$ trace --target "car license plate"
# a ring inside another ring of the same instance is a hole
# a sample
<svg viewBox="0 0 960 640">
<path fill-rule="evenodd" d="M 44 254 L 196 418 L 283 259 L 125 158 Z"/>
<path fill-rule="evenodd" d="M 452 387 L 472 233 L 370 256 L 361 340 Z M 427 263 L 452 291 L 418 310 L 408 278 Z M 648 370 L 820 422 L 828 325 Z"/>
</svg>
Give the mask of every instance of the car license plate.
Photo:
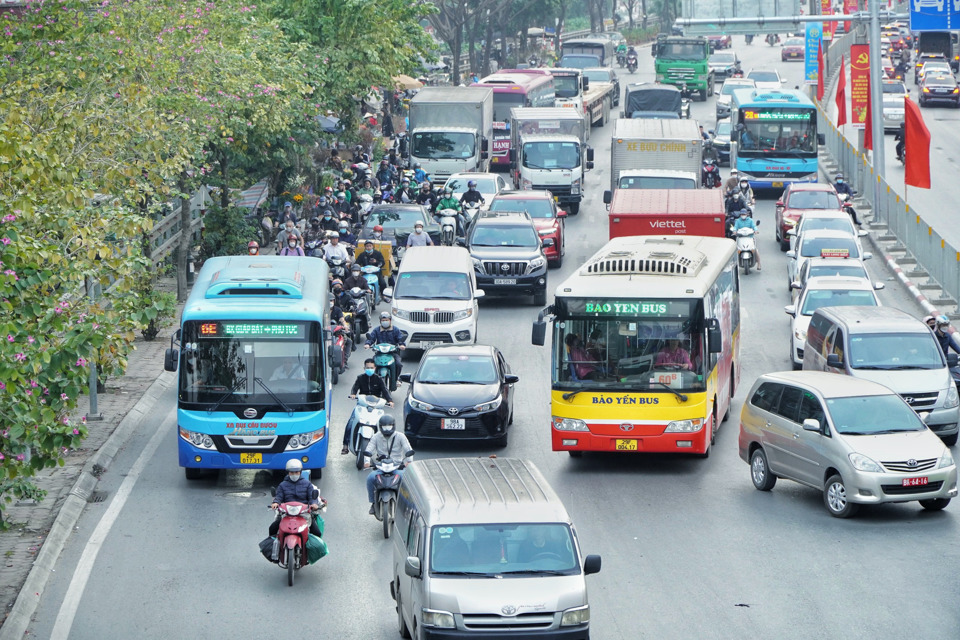
<svg viewBox="0 0 960 640">
<path fill-rule="evenodd" d="M 423 349 L 428 349 L 438 345 L 442 343 L 439 342 L 432 341 L 430 342 L 421 342 L 420 344 Z"/>
<path fill-rule="evenodd" d="M 517 280 L 513 278 L 501 278 L 497 279 L 494 279 L 494 285 L 515 285 L 517 282 Z"/>
<path fill-rule="evenodd" d="M 919 477 L 917 478 L 906 478 L 902 480 L 902 486 L 906 487 L 917 486 L 923 486 L 928 484 L 928 477 Z"/>
<path fill-rule="evenodd" d="M 460 418 L 458 419 L 443 419 L 441 427 L 445 430 L 465 430 L 465 419 Z"/>
<path fill-rule="evenodd" d="M 262 464 L 262 453 L 240 453 L 240 464 Z"/>
<path fill-rule="evenodd" d="M 617 451 L 638 451 L 638 440 L 634 439 L 616 439 L 615 443 L 615 447 Z"/>
</svg>

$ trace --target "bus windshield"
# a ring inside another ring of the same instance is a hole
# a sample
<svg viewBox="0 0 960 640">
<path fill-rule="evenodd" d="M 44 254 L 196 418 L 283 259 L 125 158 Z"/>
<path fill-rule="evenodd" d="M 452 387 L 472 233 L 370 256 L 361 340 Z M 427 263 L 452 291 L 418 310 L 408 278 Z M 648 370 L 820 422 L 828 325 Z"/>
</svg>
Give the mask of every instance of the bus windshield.
<svg viewBox="0 0 960 640">
<path fill-rule="evenodd" d="M 657 317 L 567 318 L 555 321 L 553 382 L 555 388 L 572 390 L 693 391 L 705 391 L 706 360 L 702 336 L 704 332 L 702 305 L 699 301 L 682 300 L 663 303 L 688 311 L 672 317 L 662 315 Z"/>
<path fill-rule="evenodd" d="M 179 390 L 181 405 L 200 404 L 208 408 L 218 405 L 229 407 L 269 406 L 296 410 L 298 406 L 308 404 L 311 411 L 322 407 L 324 402 L 324 368 L 320 353 L 321 330 L 318 323 L 290 321 L 188 321 L 184 323 L 182 336 L 183 352 Z"/>
<path fill-rule="evenodd" d="M 475 155 L 475 136 L 469 133 L 443 132 L 430 132 L 426 133 L 415 133 L 413 141 L 413 155 L 419 158 L 434 159 L 459 159 L 470 158 Z"/>
<path fill-rule="evenodd" d="M 799 157 L 815 157 L 817 152 L 816 141 L 816 119 L 814 111 L 790 111 L 783 109 L 761 112 L 753 108 L 742 110 L 740 121 L 743 126 L 739 133 L 739 154 L 744 155 L 768 155 L 772 152 L 792 154 L 799 154 Z"/>
<path fill-rule="evenodd" d="M 521 93 L 510 93 L 502 92 L 500 93 L 494 93 L 493 102 L 493 119 L 495 122 L 506 123 L 510 121 L 511 115 L 511 109 L 525 106 L 525 96 Z M 484 87 L 489 85 L 480 85 Z"/>
</svg>

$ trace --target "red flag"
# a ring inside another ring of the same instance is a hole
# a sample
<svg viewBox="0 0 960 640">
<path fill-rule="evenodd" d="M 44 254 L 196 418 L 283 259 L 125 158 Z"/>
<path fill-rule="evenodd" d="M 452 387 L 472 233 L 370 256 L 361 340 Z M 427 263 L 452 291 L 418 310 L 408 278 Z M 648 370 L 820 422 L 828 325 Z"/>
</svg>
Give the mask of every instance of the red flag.
<svg viewBox="0 0 960 640">
<path fill-rule="evenodd" d="M 930 133 L 923 120 L 919 107 L 910 98 L 905 98 L 905 138 L 904 145 L 908 160 L 905 167 L 905 184 L 912 186 L 929 189 L 931 185 L 930 180 L 930 170 L 929 149 L 931 138 Z"/>
<path fill-rule="evenodd" d="M 845 72 L 844 57 L 841 56 L 838 82 L 836 92 L 836 103 L 838 111 L 836 126 L 839 127 L 847 123 L 847 111 L 845 91 Z"/>
<path fill-rule="evenodd" d="M 822 102 L 825 91 L 824 86 L 824 63 L 822 47 L 822 40 L 818 40 L 817 64 L 818 66 L 817 87 L 816 94 L 818 102 Z"/>
<path fill-rule="evenodd" d="M 865 128 L 864 149 L 873 150 L 872 127 L 872 102 L 870 90 L 870 81 L 868 76 L 867 83 L 867 91 L 868 99 L 866 103 Z"/>
</svg>

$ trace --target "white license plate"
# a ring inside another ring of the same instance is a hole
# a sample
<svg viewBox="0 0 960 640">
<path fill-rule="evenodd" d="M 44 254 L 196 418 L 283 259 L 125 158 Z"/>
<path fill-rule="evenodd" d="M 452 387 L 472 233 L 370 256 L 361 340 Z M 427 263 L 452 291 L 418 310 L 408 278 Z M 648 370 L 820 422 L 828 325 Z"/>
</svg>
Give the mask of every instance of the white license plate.
<svg viewBox="0 0 960 640">
<path fill-rule="evenodd" d="M 444 418 L 446 419 L 442 419 L 442 423 L 441 428 L 445 430 L 465 430 L 465 419 L 448 419 Z"/>
<path fill-rule="evenodd" d="M 428 349 L 443 343 L 437 342 L 421 342 L 421 347 L 424 349 Z"/>
<path fill-rule="evenodd" d="M 518 281 L 514 278 L 501 278 L 499 279 L 494 279 L 494 285 L 515 285 Z"/>
</svg>

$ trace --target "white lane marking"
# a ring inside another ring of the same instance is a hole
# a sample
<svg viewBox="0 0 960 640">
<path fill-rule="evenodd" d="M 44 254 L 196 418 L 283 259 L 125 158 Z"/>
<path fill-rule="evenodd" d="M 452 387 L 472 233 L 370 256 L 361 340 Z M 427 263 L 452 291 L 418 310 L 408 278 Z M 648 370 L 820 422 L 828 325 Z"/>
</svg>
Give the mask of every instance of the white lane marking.
<svg viewBox="0 0 960 640">
<path fill-rule="evenodd" d="M 169 437 L 170 429 L 162 428 L 156 432 L 132 467 L 129 473 L 120 486 L 113 500 L 91 536 L 82 554 L 65 596 L 50 636 L 51 640 L 66 640 L 69 636 L 78 607 L 102 545 L 123 508 L 143 470 L 157 449 L 164 437 Z"/>
</svg>

